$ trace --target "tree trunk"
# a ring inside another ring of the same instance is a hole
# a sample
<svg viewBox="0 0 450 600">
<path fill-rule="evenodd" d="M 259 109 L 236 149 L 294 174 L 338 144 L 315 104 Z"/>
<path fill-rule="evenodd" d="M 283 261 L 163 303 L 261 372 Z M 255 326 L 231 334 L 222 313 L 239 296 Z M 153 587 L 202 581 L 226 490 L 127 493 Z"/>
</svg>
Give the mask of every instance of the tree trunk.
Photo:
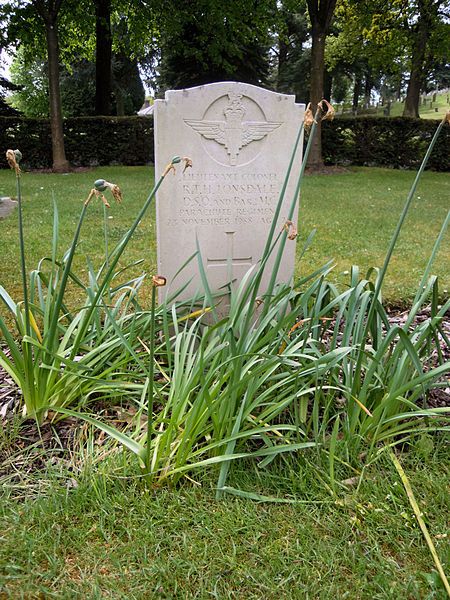
<svg viewBox="0 0 450 600">
<path fill-rule="evenodd" d="M 280 35 L 278 39 L 279 45 L 278 61 L 277 76 L 277 91 L 281 91 L 284 90 L 284 71 L 286 66 L 289 46 Z"/>
<path fill-rule="evenodd" d="M 46 20 L 46 31 L 48 55 L 49 100 L 51 133 L 52 141 L 53 171 L 57 172 L 67 172 L 69 169 L 69 163 L 66 158 L 65 152 L 64 141 L 62 113 L 59 77 L 59 48 L 56 15 L 50 15 Z"/>
<path fill-rule="evenodd" d="M 358 73 L 355 73 L 355 79 L 353 93 L 352 108 L 352 112 L 355 116 L 356 115 L 358 111 L 359 101 L 359 96 L 360 98 L 362 88 L 361 81 L 360 77 Z"/>
<path fill-rule="evenodd" d="M 311 80 L 310 99 L 312 112 L 315 114 L 318 102 L 323 98 L 324 90 L 324 76 L 325 66 L 324 57 L 326 37 L 330 27 L 334 12 L 337 0 L 307 0 L 307 5 L 311 23 L 312 35 L 311 62 Z M 319 122 L 311 148 L 308 162 L 308 166 L 314 169 L 320 169 L 323 165 L 321 135 L 321 123 Z"/>
<path fill-rule="evenodd" d="M 331 97 L 333 81 L 333 77 L 331 73 L 329 71 L 325 70 L 324 71 L 324 86 L 323 97 L 330 102 L 331 102 Z"/>
<path fill-rule="evenodd" d="M 111 69 L 112 51 L 111 18 L 111 0 L 95 0 L 96 24 L 96 86 L 95 109 L 96 115 L 111 115 L 111 101 L 112 79 Z"/>
<path fill-rule="evenodd" d="M 116 85 L 115 90 L 116 108 L 116 112 L 117 116 L 124 116 L 125 114 L 125 108 L 124 95 L 120 86 Z"/>
<path fill-rule="evenodd" d="M 311 80 L 310 99 L 312 112 L 315 114 L 318 104 L 323 97 L 324 89 L 324 57 L 326 34 L 313 26 L 313 34 L 311 54 Z M 308 166 L 313 169 L 320 169 L 323 165 L 321 135 L 321 122 L 319 121 L 316 131 L 315 137 L 312 143 L 308 162 Z"/>
<path fill-rule="evenodd" d="M 370 108 L 371 97 L 371 93 L 373 85 L 372 78 L 370 72 L 367 72 L 366 75 L 365 79 L 364 94 L 364 106 L 365 110 Z"/>
<path fill-rule="evenodd" d="M 423 72 L 425 61 L 427 44 L 432 26 L 432 19 L 431 14 L 432 2 L 428 0 L 419 1 L 419 18 L 414 33 L 414 38 L 412 52 L 410 78 L 408 83 L 403 114 L 404 117 L 412 117 L 419 118 L 419 113 L 420 93 L 422 86 L 423 76 Z"/>
</svg>

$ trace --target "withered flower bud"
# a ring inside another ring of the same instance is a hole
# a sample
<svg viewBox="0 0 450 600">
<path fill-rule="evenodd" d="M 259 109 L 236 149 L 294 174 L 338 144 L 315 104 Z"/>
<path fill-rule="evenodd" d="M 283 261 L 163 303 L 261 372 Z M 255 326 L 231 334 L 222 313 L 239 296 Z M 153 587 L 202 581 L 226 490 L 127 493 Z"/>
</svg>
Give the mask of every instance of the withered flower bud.
<svg viewBox="0 0 450 600">
<path fill-rule="evenodd" d="M 335 110 L 332 106 L 326 99 L 322 99 L 320 103 L 318 105 L 325 114 L 322 118 L 322 122 L 324 120 L 333 120 L 335 115 Z M 326 107 L 326 113 L 324 107 L 324 103 Z"/>
<path fill-rule="evenodd" d="M 110 205 L 107 200 L 103 193 L 101 193 L 98 189 L 94 188 L 92 188 L 87 198 L 84 203 L 87 206 L 90 202 L 93 196 L 100 199 L 107 208 L 110 208 Z"/>
<path fill-rule="evenodd" d="M 175 175 L 175 168 L 172 162 L 168 163 L 162 175 L 163 178 L 167 176 L 167 174 L 172 170 Z"/>
<path fill-rule="evenodd" d="M 152 276 L 152 283 L 154 287 L 161 287 L 165 286 L 167 281 L 165 277 L 158 275 L 154 275 L 156 276 Z"/>
<path fill-rule="evenodd" d="M 288 234 L 288 238 L 289 240 L 293 240 L 297 237 L 297 233 L 298 235 L 297 229 L 292 221 L 288 220 L 284 224 L 283 228 Z"/>
<path fill-rule="evenodd" d="M 16 175 L 19 175 L 20 173 L 19 161 L 21 160 L 22 156 L 21 152 L 18 150 L 15 151 L 9 148 L 6 152 L 6 158 L 11 169 L 15 169 Z"/>
<path fill-rule="evenodd" d="M 314 116 L 311 109 L 311 103 L 309 103 L 306 108 L 304 116 L 304 127 L 309 129 L 315 121 Z"/>
<path fill-rule="evenodd" d="M 183 160 L 185 164 L 183 169 L 183 173 L 185 172 L 187 168 L 192 168 L 193 162 L 191 161 L 193 160 L 188 157 L 183 157 L 182 160 Z"/>
<path fill-rule="evenodd" d="M 94 186 L 98 191 L 102 192 L 106 190 L 106 183 L 104 179 L 99 179 L 94 182 Z"/>
<path fill-rule="evenodd" d="M 122 200 L 122 193 L 119 187 L 115 184 L 107 181 L 103 179 L 95 180 L 94 186 L 98 191 L 103 192 L 107 189 L 110 190 L 117 203 L 121 204 Z"/>
</svg>

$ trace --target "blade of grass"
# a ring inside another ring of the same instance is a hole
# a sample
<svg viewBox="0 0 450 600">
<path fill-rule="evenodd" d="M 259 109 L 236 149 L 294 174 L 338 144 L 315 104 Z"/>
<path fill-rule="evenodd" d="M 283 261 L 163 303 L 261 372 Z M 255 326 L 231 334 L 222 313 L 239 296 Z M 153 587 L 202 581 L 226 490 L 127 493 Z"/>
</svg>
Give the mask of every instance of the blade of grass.
<svg viewBox="0 0 450 600">
<path fill-rule="evenodd" d="M 415 497 L 408 478 L 401 464 L 392 449 L 388 448 L 388 453 L 400 477 L 406 492 L 410 504 L 413 510 L 433 559 L 448 596 L 450 597 L 450 585 L 447 578 L 441 563 L 435 547 L 427 528 L 420 509 Z"/>
</svg>

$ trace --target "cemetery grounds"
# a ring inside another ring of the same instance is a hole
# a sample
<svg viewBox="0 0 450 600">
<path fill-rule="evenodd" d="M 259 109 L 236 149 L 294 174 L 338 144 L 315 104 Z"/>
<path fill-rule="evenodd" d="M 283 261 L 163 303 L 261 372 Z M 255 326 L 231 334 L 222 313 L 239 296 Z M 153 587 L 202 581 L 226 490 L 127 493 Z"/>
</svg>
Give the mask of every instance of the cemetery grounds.
<svg viewBox="0 0 450 600">
<path fill-rule="evenodd" d="M 302 318 L 269 316 L 268 323 L 277 335 L 248 338 L 257 360 L 234 358 L 240 370 L 228 393 L 243 426 L 221 433 L 214 451 L 217 423 L 192 429 L 197 445 L 183 438 L 196 403 L 189 393 L 203 394 L 201 360 L 224 378 L 218 388 L 209 380 L 210 393 L 220 395 L 234 371 L 225 369 L 219 346 L 226 338 L 200 342 L 199 323 L 204 315 L 187 306 L 177 319 L 151 304 L 158 283 L 151 284 L 156 259 L 153 206 L 136 229 L 116 269 L 141 260 L 99 294 L 103 312 L 90 323 L 99 340 L 85 338 L 61 371 L 60 346 L 45 349 L 53 367 L 45 375 L 55 394 L 35 409 L 39 427 L 31 420 L 22 425 L 16 408 L 24 403 L 4 372 L 0 392 L 4 420 L 1 431 L 0 590 L 1 597 L 226 598 L 445 598 L 442 572 L 449 565 L 448 488 L 450 481 L 446 411 L 448 404 L 448 350 L 441 336 L 448 333 L 449 246 L 444 230 L 450 187 L 447 174 L 427 172 L 421 178 L 387 271 L 383 294 L 386 312 L 376 305 L 376 336 L 395 326 L 388 357 L 362 365 L 366 372 L 357 396 L 351 393 L 354 381 L 343 378 L 358 357 L 341 336 L 355 336 L 364 323 L 377 274 L 364 278 L 370 266 L 381 266 L 415 174 L 372 168 L 352 168 L 327 175 L 305 177 L 300 205 L 298 252 L 308 245 L 295 270 L 311 300 L 300 305 Z M 22 173 L 24 237 L 28 267 L 53 276 L 55 304 L 75 317 L 89 310 L 102 283 L 98 270 L 103 262 L 114 263 L 114 250 L 129 230 L 153 183 L 150 168 L 105 168 L 65 175 Z M 63 253 L 70 247 L 83 202 L 99 177 L 120 184 L 124 201 L 107 209 L 95 197 L 88 207 L 63 300 L 58 294 L 64 274 Z M 19 263 L 21 252 L 16 211 L 1 223 L 1 285 L 17 300 L 22 290 Z M 40 351 L 43 327 L 51 328 L 53 315 L 44 298 L 39 312 L 27 325 L 22 305 L 15 309 L 35 352 Z M 90 367 L 101 387 L 85 376 L 80 402 L 80 385 L 73 382 L 90 344 L 100 350 Z M 342 313 L 350 320 L 352 302 L 356 305 L 355 330 L 336 325 L 336 311 L 325 309 L 344 293 L 349 300 Z M 173 415 L 161 415 L 169 402 L 176 408 L 168 383 L 185 399 L 185 417 L 176 423 Z M 240 392 L 249 388 L 248 368 L 261 382 L 252 399 L 253 408 L 246 412 Z M 14 174 L 0 170 L 0 196 L 16 196 Z M 378 408 L 380 391 L 403 398 L 403 406 Z M 165 455 L 155 450 L 166 424 L 174 425 Z M 285 377 L 290 391 L 278 406 L 269 391 L 282 386 Z M 178 350 L 166 348 L 162 341 L 174 327 L 180 337 Z M 146 418 L 149 386 L 155 386 L 154 422 Z M 301 385 L 304 392 L 294 407 L 288 396 Z M 111 381 L 110 364 L 129 376 Z M 304 373 L 306 384 L 286 369 L 286 365 Z M 35 296 L 29 301 L 39 305 L 39 286 L 35 278 Z M 141 320 L 126 319 L 138 305 Z M 8 328 L 13 329 L 15 320 L 2 311 Z M 234 327 L 246 329 L 236 312 Z M 179 374 L 172 362 L 186 360 Z M 307 373 L 311 360 L 323 364 Z M 147 455 L 146 434 L 154 445 Z M 308 241 L 312 229 L 318 229 L 312 244 Z M 53 201 L 57 204 L 59 220 L 54 219 Z M 57 368 L 60 384 L 50 378 Z M 128 290 L 120 306 L 116 297 Z M 258 406 L 258 395 L 270 400 Z M 71 416 L 62 421 L 60 409 Z M 152 460 L 160 465 L 154 476 Z M 410 338 L 399 331 L 406 325 Z M 147 375 L 139 378 L 136 365 Z M 41 290 L 50 282 L 41 278 Z M 183 446 L 185 456 L 175 454 Z"/>
</svg>

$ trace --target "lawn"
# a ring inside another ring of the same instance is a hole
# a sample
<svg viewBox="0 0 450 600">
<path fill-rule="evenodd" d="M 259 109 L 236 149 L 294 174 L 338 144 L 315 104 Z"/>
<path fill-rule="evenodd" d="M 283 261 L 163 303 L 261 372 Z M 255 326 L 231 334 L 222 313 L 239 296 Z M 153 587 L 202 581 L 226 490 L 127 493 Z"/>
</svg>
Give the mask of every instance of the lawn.
<svg viewBox="0 0 450 600">
<path fill-rule="evenodd" d="M 337 499 L 332 499 L 313 470 L 300 460 L 265 470 L 252 467 L 235 471 L 231 483 L 243 488 L 300 501 L 296 504 L 259 503 L 230 497 L 220 503 L 214 500 L 214 482 L 202 476 L 203 487 L 187 484 L 176 490 L 164 488 L 149 493 L 130 475 L 130 479 L 115 476 L 114 465 L 82 474 L 53 467 L 50 489 L 19 503 L 8 498 L 8 485 L 4 487 L 4 498 L 0 508 L 0 596 L 7 598 L 167 598 L 304 599 L 308 598 L 403 599 L 439 599 L 445 595 L 398 476 L 389 461 L 383 460 L 368 472 L 361 489 L 350 488 Z M 402 459 L 443 564 L 449 563 L 448 526 L 448 487 L 450 483 L 447 449 L 441 442 L 427 457 L 416 446 Z M 45 483 L 34 478 L 24 484 L 19 494 L 29 496 L 33 489 L 45 490 Z M 79 481 L 78 487 L 70 487 L 74 477 Z"/>
<path fill-rule="evenodd" d="M 40 394 L 62 381 L 64 394 L 53 392 L 54 407 L 68 398 L 86 402 L 85 391 L 91 388 L 96 414 L 132 437 L 129 448 L 145 442 L 156 467 L 147 462 L 144 480 L 135 457 L 88 424 L 69 424 L 70 451 L 63 451 L 68 438 L 45 421 L 39 432 L 31 425 L 0 427 L 0 598 L 309 598 L 444 598 L 445 591 L 392 457 L 391 445 L 404 467 L 442 564 L 449 565 L 448 524 L 448 440 L 445 436 L 445 408 L 427 409 L 428 391 L 445 388 L 446 348 L 434 325 L 444 320 L 434 303 L 428 320 L 406 323 L 402 331 L 379 311 L 370 313 L 364 288 L 352 287 L 349 305 L 333 326 L 334 312 L 315 313 L 323 288 L 314 296 L 289 290 L 292 304 L 276 299 L 270 320 L 253 325 L 244 315 L 254 315 L 254 300 L 199 335 L 191 317 L 174 335 L 144 321 L 128 321 L 125 315 L 99 310 L 85 343 L 76 347 L 73 361 L 38 350 L 39 328 L 34 326 L 33 385 L 22 387 L 24 399 L 34 385 Z M 334 281 L 344 289 L 352 263 L 360 265 L 362 271 L 381 264 L 415 174 L 384 169 L 360 168 L 305 177 L 300 204 L 300 244 L 316 228 L 315 243 L 296 267 L 297 275 L 315 270 L 332 257 L 336 262 Z M 147 168 L 111 167 L 62 175 L 25 173 L 23 177 L 25 231 L 29 270 L 51 251 L 52 197 L 60 213 L 60 255 L 69 246 L 81 207 L 95 180 L 101 177 L 119 184 L 124 192 L 124 204 L 111 206 L 109 217 L 110 244 L 118 241 L 130 226 L 152 183 L 153 171 Z M 409 303 L 448 209 L 450 185 L 446 174 L 427 172 L 422 179 L 387 275 L 385 297 L 395 305 Z M 19 252 L 15 214 L 0 222 L 0 283 L 20 298 Z M 86 254 L 97 264 L 103 260 L 103 206 L 97 202 L 88 209 L 74 269 L 87 279 Z M 144 258 L 136 271 L 156 272 L 154 208 L 141 224 L 122 259 L 122 264 Z M 433 271 L 442 278 L 441 295 L 449 294 L 449 244 L 443 243 Z M 10 171 L 0 171 L 0 195 L 14 196 L 14 178 Z M 159 349 L 155 357 L 141 350 L 156 339 Z M 362 330 L 365 317 L 372 328 L 372 347 Z M 76 308 L 80 299 L 74 287 L 69 300 Z M 228 474 L 223 457 L 225 450 L 233 465 Z M 280 313 L 280 301 L 291 308 Z"/>
<path fill-rule="evenodd" d="M 381 266 L 391 236 L 414 176 L 413 172 L 374 168 L 352 168 L 347 171 L 328 175 L 312 175 L 305 178 L 301 195 L 299 225 L 301 243 L 314 228 L 318 231 L 313 245 L 297 268 L 297 274 L 313 271 L 331 258 L 335 261 L 334 279 L 342 285 L 346 285 L 347 273 L 353 264 L 359 265 L 363 273 L 372 266 Z M 69 246 L 83 201 L 97 178 L 102 177 L 121 186 L 124 196 L 123 205 L 112 205 L 109 219 L 110 243 L 114 244 L 121 238 L 142 204 L 153 181 L 153 169 L 142 167 L 105 167 L 65 175 L 24 173 L 23 182 L 25 231 L 29 269 L 34 268 L 40 258 L 50 253 L 52 233 L 52 196 L 59 206 L 61 253 Z M 413 296 L 435 239 L 447 212 L 450 193 L 450 181 L 446 173 L 425 172 L 389 269 L 384 290 L 385 298 L 393 304 L 405 304 Z M 20 293 L 20 277 L 18 267 L 17 219 L 13 216 L 0 221 L 0 281 L 16 298 Z M 98 264 L 104 256 L 103 233 L 103 208 L 98 202 L 88 212 L 75 262 L 77 272 L 86 271 L 85 254 Z M 156 271 L 155 219 L 153 210 L 140 226 L 122 262 L 144 259 L 143 268 L 149 272 Z M 443 243 L 433 272 L 441 277 L 441 294 L 446 295 L 450 285 L 450 245 Z M 0 170 L 0 196 L 15 196 L 15 182 L 11 171 Z"/>
<path fill-rule="evenodd" d="M 424 119 L 441 120 L 449 109 L 450 105 L 448 99 L 450 95 L 446 92 L 442 92 L 436 94 L 436 99 L 430 108 L 431 95 L 427 97 L 426 104 L 420 104 L 419 109 L 420 118 Z M 390 117 L 401 117 L 403 114 L 404 106 L 404 102 L 395 101 L 391 103 Z M 384 115 L 385 106 L 381 107 L 377 107 L 374 111 L 373 107 L 367 114 L 374 116 L 381 117 Z M 346 114 L 350 113 L 352 109 L 351 104 L 347 103 L 344 106 L 344 110 Z M 342 109 L 342 105 L 336 106 L 338 114 L 341 114 Z M 360 109 L 358 112 L 362 117 L 365 113 L 364 110 Z"/>
</svg>

